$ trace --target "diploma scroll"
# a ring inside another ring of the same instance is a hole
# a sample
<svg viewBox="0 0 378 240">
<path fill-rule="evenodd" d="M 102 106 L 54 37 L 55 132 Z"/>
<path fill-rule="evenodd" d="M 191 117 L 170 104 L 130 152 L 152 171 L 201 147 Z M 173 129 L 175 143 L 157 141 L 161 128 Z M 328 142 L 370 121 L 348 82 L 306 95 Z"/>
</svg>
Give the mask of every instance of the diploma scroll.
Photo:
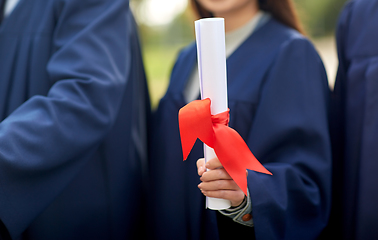
<svg viewBox="0 0 378 240">
<path fill-rule="evenodd" d="M 209 98 L 211 101 L 211 114 L 214 115 L 224 112 L 228 110 L 227 89 L 226 61 L 225 44 L 225 37 L 224 18 L 208 18 L 195 21 L 195 28 L 197 48 L 199 78 L 201 90 L 201 99 Z M 212 198 L 206 197 L 206 207 L 215 210 L 228 209 L 231 205 L 230 201 L 224 199 Z M 205 161 L 217 157 L 213 149 L 204 144 L 204 151 Z"/>
</svg>

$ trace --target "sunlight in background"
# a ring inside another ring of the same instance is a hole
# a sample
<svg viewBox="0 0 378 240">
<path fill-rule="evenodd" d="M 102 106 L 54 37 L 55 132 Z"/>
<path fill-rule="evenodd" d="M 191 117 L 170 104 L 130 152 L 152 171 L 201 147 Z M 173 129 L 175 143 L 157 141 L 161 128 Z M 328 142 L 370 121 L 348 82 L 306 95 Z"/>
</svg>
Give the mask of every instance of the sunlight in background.
<svg viewBox="0 0 378 240">
<path fill-rule="evenodd" d="M 173 19 L 184 11 L 187 6 L 188 2 L 187 0 L 144 0 L 141 4 L 137 11 L 138 18 L 140 22 L 149 26 L 156 26 L 169 24 Z"/>
<path fill-rule="evenodd" d="M 145 68 L 149 86 L 152 107 L 156 108 L 159 100 L 164 94 L 168 85 L 170 74 L 178 53 L 183 47 L 193 41 L 193 24 L 194 16 L 190 16 L 191 11 L 184 12 L 188 6 L 189 0 L 130 0 L 130 5 L 132 9 L 140 28 L 140 34 L 142 42 L 142 48 Z M 304 23 L 309 37 L 313 42 L 324 62 L 327 71 L 330 87 L 333 87 L 338 65 L 334 35 L 334 30 L 336 23 L 336 19 L 343 4 L 347 0 L 294 0 L 303 12 L 302 20 Z"/>
</svg>

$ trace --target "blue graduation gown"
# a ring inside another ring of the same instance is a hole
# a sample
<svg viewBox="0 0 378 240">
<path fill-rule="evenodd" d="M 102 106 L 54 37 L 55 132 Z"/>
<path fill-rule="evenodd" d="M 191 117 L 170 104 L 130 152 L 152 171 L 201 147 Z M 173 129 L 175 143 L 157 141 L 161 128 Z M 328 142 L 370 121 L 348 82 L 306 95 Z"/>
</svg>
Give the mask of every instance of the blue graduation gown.
<svg viewBox="0 0 378 240">
<path fill-rule="evenodd" d="M 128 1 L 119 0 L 76 1 L 72 0 L 21 0 L 12 13 L 0 25 L 0 148 L 0 217 L 13 238 L 46 240 L 57 239 L 138 239 L 142 236 L 139 228 L 143 214 L 143 175 L 146 171 L 146 118 L 150 110 L 145 78 L 134 20 L 130 11 Z"/>
<path fill-rule="evenodd" d="M 272 19 L 255 31 L 227 60 L 228 91 L 230 114 L 230 126 L 239 132 L 254 154 L 267 169 L 272 172 L 274 176 L 248 171 L 248 186 L 252 201 L 252 211 L 256 235 L 256 239 L 315 239 L 327 223 L 330 206 L 331 154 L 328 127 L 328 112 L 329 91 L 325 71 L 321 60 L 308 40 L 295 31 Z M 186 104 L 182 94 L 196 61 L 196 48 L 193 43 L 181 52 L 173 69 L 170 84 L 153 117 L 150 152 L 151 180 L 153 188 L 154 228 L 155 239 L 219 239 L 216 212 L 205 208 L 205 199 L 197 187 L 200 182 L 196 167 L 196 160 L 203 156 L 202 142 L 197 141 L 187 161 L 183 162 L 178 123 L 178 110 Z M 250 236 L 244 237 L 253 237 L 253 228 L 249 229 Z"/>
<path fill-rule="evenodd" d="M 332 99 L 332 133 L 333 151 L 335 155 L 334 161 L 333 186 L 334 191 L 330 230 L 338 236 L 343 236 L 343 239 L 378 239 L 378 189 L 377 185 L 378 179 L 378 151 L 377 147 L 378 125 L 378 81 L 378 30 L 378 0 L 360 0 L 348 2 L 340 16 L 337 31 L 337 43 L 339 59 L 339 68 Z"/>
</svg>

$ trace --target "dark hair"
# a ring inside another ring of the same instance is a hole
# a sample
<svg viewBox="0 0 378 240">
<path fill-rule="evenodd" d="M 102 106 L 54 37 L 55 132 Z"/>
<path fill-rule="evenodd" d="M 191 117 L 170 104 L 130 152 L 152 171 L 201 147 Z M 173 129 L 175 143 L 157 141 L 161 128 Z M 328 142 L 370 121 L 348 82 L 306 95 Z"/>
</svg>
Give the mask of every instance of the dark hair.
<svg viewBox="0 0 378 240">
<path fill-rule="evenodd" d="M 264 11 L 269 12 L 275 19 L 288 26 L 298 31 L 303 34 L 304 34 L 303 28 L 299 20 L 292 0 L 258 0 L 259 8 Z M 213 14 L 205 9 L 195 0 L 191 0 L 191 4 L 195 12 L 199 18 L 204 18 L 213 17 Z"/>
</svg>

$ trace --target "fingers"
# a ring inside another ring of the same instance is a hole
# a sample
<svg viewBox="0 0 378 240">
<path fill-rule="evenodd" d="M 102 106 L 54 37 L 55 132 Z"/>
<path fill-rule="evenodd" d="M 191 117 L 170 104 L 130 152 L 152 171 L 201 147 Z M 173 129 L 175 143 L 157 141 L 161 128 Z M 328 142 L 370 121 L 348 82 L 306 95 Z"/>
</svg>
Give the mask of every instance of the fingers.
<svg viewBox="0 0 378 240">
<path fill-rule="evenodd" d="M 210 159 L 205 165 L 205 159 L 203 158 L 201 158 L 197 160 L 197 167 L 198 175 L 201 176 L 202 176 L 203 173 L 206 172 L 206 168 L 210 170 L 217 169 L 217 168 L 221 168 L 223 167 L 219 160 L 216 158 Z"/>
<path fill-rule="evenodd" d="M 237 185 L 233 180 L 216 180 L 218 181 L 203 182 L 198 185 L 198 186 L 203 194 L 208 197 L 219 198 L 223 199 L 230 200 L 232 206 L 238 206 L 243 202 L 245 195 L 243 192 Z"/>
<path fill-rule="evenodd" d="M 203 158 L 201 158 L 197 160 L 197 171 L 199 176 L 202 176 L 205 171 L 206 171 L 205 164 L 205 159 Z"/>
<path fill-rule="evenodd" d="M 212 158 L 214 159 L 210 159 L 208 162 L 207 160 L 205 167 L 211 170 L 214 169 L 221 168 L 223 167 L 218 158 Z"/>
<path fill-rule="evenodd" d="M 198 186 L 201 190 L 208 191 L 228 190 L 240 190 L 240 189 L 233 180 L 216 180 L 218 181 L 203 182 L 198 185 Z"/>
<path fill-rule="evenodd" d="M 225 169 L 222 168 L 220 169 L 209 170 L 209 171 L 203 173 L 200 179 L 201 181 L 205 182 L 219 180 L 230 180 L 232 179 Z"/>
<path fill-rule="evenodd" d="M 207 162 L 205 165 L 203 157 L 197 161 L 197 163 L 198 175 L 201 176 L 200 179 L 201 181 L 205 182 L 221 180 L 232 180 L 232 178 L 224 168 L 218 168 L 211 170 L 210 168 L 207 172 L 205 166 L 207 166 Z M 246 169 L 246 177 L 248 176 L 248 172 Z M 215 166 L 218 164 L 214 164 L 211 166 Z"/>
<path fill-rule="evenodd" d="M 201 176 L 200 180 L 202 181 L 198 186 L 203 194 L 208 197 L 218 198 L 230 200 L 232 206 L 239 206 L 243 201 L 245 197 L 244 193 L 230 176 L 227 172 L 223 167 L 218 158 L 214 158 L 205 163 L 205 159 L 201 158 L 197 162 L 198 175 Z M 248 176 L 248 171 L 246 171 L 246 176 Z M 209 171 L 205 171 L 207 167 Z"/>
</svg>

